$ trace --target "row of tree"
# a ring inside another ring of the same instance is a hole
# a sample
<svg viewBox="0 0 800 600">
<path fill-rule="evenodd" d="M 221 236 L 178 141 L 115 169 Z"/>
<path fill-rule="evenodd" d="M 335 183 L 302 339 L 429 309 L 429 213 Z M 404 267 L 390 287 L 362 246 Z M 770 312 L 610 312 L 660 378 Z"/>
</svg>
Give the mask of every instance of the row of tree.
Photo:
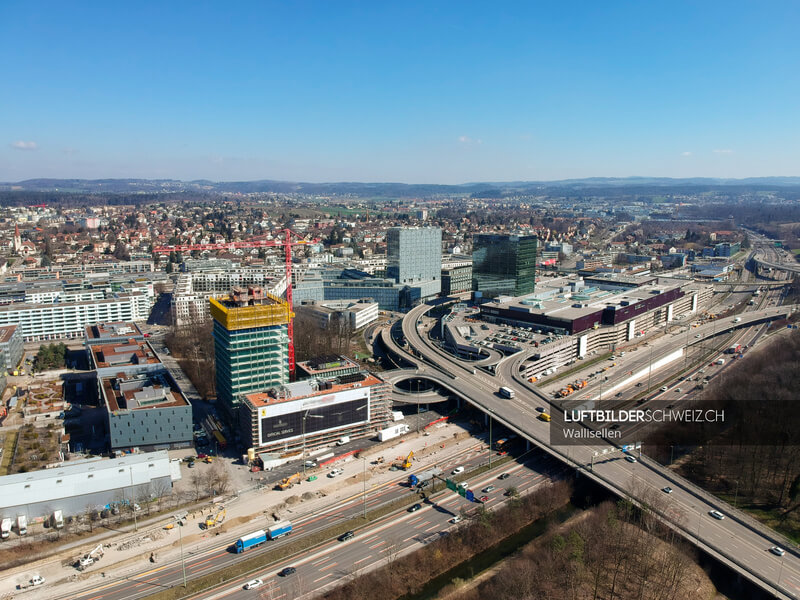
<svg viewBox="0 0 800 600">
<path fill-rule="evenodd" d="M 691 550 L 670 530 L 665 528 L 646 511 L 638 511 L 629 504 L 621 502 L 617 504 L 606 503 L 590 511 L 575 523 L 558 531 L 551 532 L 527 547 L 508 562 L 489 580 L 465 592 L 455 594 L 455 600 L 518 600 L 546 598 L 550 600 L 606 599 L 611 600 L 679 600 L 702 597 L 714 589 L 709 583 L 699 585 L 700 569 L 694 565 Z"/>
</svg>

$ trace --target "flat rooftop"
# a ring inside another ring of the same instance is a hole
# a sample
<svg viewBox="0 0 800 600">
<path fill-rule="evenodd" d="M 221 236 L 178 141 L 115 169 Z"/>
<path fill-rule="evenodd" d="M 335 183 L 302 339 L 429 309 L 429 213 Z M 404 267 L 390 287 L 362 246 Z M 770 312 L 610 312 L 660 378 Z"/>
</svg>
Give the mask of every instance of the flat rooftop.
<svg viewBox="0 0 800 600">
<path fill-rule="evenodd" d="M 108 406 L 109 411 L 114 412 L 122 410 L 141 410 L 185 406 L 189 405 L 188 401 L 182 394 L 166 370 L 130 375 L 120 373 L 115 376 L 103 378 L 101 384 Z"/>
<path fill-rule="evenodd" d="M 8 343 L 11 339 L 13 335 L 17 328 L 17 325 L 9 325 L 0 327 L 0 344 Z"/>
<path fill-rule="evenodd" d="M 305 398 L 315 397 L 383 383 L 383 380 L 370 373 L 362 373 L 364 379 L 342 383 L 329 382 L 330 386 L 316 386 L 314 380 L 305 380 L 284 386 L 278 390 L 272 390 L 268 392 L 262 392 L 251 394 L 246 396 L 247 401 L 255 408 L 264 407 Z M 350 376 L 342 376 L 345 379 L 359 374 L 354 374 Z"/>
<path fill-rule="evenodd" d="M 130 339 L 124 342 L 104 344 L 96 344 L 90 347 L 92 360 L 96 369 L 103 368 L 136 365 L 157 364 L 161 362 L 147 341 Z"/>
<path fill-rule="evenodd" d="M 576 287 L 569 286 L 570 280 L 553 280 L 547 288 L 539 289 L 533 294 L 523 298 L 501 298 L 484 306 L 541 315 L 566 320 L 574 320 L 602 310 L 609 306 L 627 306 L 682 286 L 678 283 L 645 285 L 636 288 L 617 291 L 603 290 L 591 285 Z"/>
<path fill-rule="evenodd" d="M 98 340 L 117 338 L 131 338 L 144 335 L 135 323 L 131 322 L 110 322 L 108 323 L 101 323 L 85 327 L 86 338 L 93 341 Z"/>
<path fill-rule="evenodd" d="M 311 375 L 323 375 L 332 372 L 340 371 L 341 369 L 350 368 L 360 369 L 359 365 L 344 356 L 330 355 L 314 358 L 306 361 L 297 362 L 297 366 L 300 366 L 304 370 Z"/>
</svg>

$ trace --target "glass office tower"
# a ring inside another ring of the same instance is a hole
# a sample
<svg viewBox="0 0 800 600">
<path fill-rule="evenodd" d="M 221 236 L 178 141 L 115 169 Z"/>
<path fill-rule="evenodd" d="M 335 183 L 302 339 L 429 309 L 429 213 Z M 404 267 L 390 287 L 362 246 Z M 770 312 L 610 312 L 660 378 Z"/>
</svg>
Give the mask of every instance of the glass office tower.
<svg viewBox="0 0 800 600">
<path fill-rule="evenodd" d="M 492 298 L 499 295 L 522 296 L 533 293 L 535 288 L 536 260 L 538 240 L 535 235 L 477 234 L 473 239 L 473 281 L 472 290 L 481 292 L 483 296 Z"/>
</svg>

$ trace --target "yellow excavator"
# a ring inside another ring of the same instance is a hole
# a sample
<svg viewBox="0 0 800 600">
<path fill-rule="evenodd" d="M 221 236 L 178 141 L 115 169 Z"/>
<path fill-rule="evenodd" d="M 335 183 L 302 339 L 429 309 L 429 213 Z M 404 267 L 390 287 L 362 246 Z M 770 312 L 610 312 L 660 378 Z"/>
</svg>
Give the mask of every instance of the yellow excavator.
<svg viewBox="0 0 800 600">
<path fill-rule="evenodd" d="M 412 459 L 414 454 L 412 450 L 405 459 L 401 462 L 396 464 L 395 467 L 405 470 L 411 469 L 412 463 Z"/>
<path fill-rule="evenodd" d="M 297 482 L 301 479 L 301 473 L 296 473 L 287 478 L 284 478 L 281 482 L 277 484 L 277 488 L 281 490 L 285 490 L 293 486 Z"/>
<path fill-rule="evenodd" d="M 216 515 L 210 515 L 206 518 L 205 523 L 205 528 L 210 529 L 223 522 L 226 515 L 226 511 L 223 507 Z"/>
</svg>

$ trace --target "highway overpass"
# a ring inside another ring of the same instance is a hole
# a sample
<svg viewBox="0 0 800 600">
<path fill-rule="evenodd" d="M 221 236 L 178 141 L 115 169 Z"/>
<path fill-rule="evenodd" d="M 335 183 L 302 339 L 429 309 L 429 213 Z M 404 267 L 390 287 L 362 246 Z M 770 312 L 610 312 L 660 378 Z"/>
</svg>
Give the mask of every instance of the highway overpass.
<svg viewBox="0 0 800 600">
<path fill-rule="evenodd" d="M 702 549 L 777 598 L 800 598 L 800 554 L 790 541 L 644 456 L 634 464 L 624 461 L 616 446 L 604 440 L 597 440 L 582 446 L 554 446 L 550 444 L 550 424 L 537 419 L 539 409 L 549 406 L 549 398 L 519 376 L 519 367 L 526 357 L 522 354 L 501 362 L 496 375 L 491 375 L 462 362 L 438 348 L 422 337 L 418 330 L 418 319 L 432 307 L 422 305 L 409 312 L 402 322 L 403 334 L 415 356 L 411 356 L 390 337 L 386 338 L 394 353 L 400 353 L 420 368 L 414 376 L 425 376 L 450 389 L 500 423 L 576 469 L 581 476 L 589 477 L 621 496 L 641 505 L 645 503 L 671 527 Z M 787 306 L 740 314 L 740 321 L 734 322 L 734 318 L 719 319 L 694 329 L 693 344 L 735 328 L 788 316 L 795 308 Z M 510 387 L 517 393 L 515 399 L 503 399 L 496 393 L 500 384 Z M 774 544 L 788 549 L 784 557 L 775 557 L 767 551 Z M 715 520 L 708 515 L 710 510 L 719 510 L 728 517 L 723 520 Z M 596 456 L 606 451 L 610 457 L 592 464 Z M 668 486 L 674 490 L 668 496 L 659 490 Z M 432 371 L 440 371 L 441 375 L 435 377 Z"/>
</svg>

